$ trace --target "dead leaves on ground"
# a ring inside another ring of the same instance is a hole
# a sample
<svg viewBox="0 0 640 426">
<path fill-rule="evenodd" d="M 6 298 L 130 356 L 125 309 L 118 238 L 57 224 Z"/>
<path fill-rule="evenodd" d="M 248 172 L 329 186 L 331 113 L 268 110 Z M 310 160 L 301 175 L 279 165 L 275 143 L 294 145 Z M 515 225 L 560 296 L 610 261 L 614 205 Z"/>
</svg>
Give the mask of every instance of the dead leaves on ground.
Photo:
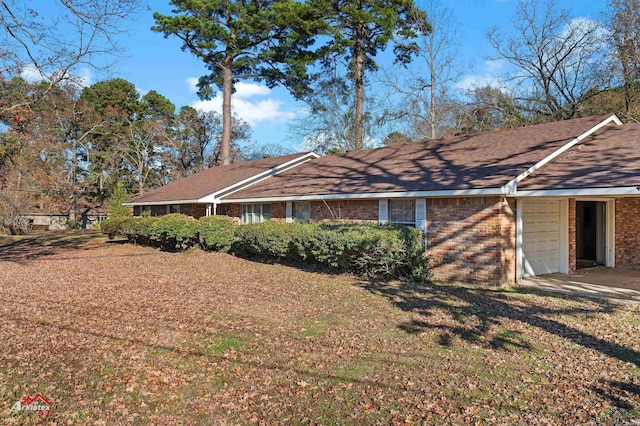
<svg viewBox="0 0 640 426">
<path fill-rule="evenodd" d="M 6 424 L 42 423 L 35 413 L 9 413 L 9 407 L 19 399 L 40 392 L 52 401 L 52 411 L 46 421 L 62 424 L 282 423 L 503 424 L 610 424 L 636 421 L 640 411 L 640 372 L 633 356 L 640 353 L 639 310 L 582 299 L 489 291 L 462 286 L 357 283 L 353 278 L 309 273 L 286 267 L 254 263 L 225 255 L 199 252 L 172 254 L 134 246 L 103 243 L 77 248 L 65 244 L 45 252 L 20 244 L 20 257 L 0 261 L 0 399 L 5 403 L 0 420 Z"/>
</svg>

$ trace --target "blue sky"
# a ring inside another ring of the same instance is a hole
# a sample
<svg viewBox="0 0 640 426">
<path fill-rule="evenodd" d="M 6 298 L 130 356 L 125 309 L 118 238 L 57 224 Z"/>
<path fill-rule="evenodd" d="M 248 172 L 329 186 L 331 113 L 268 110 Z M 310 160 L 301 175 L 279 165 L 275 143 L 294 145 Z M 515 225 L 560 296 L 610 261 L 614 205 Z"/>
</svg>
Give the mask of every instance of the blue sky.
<svg viewBox="0 0 640 426">
<path fill-rule="evenodd" d="M 99 75 L 94 71 L 76 70 L 88 75 L 88 82 L 92 83 L 110 77 L 119 77 L 132 81 L 141 92 L 155 90 L 167 97 L 179 108 L 184 104 L 204 109 L 219 108 L 219 100 L 204 102 L 199 100 L 195 92 L 195 83 L 198 77 L 207 73 L 203 64 L 189 53 L 181 51 L 179 41 L 172 37 L 165 39 L 161 34 L 150 31 L 153 21 L 152 12 L 171 13 L 168 0 L 154 0 L 149 2 L 149 9 L 142 12 L 126 26 L 128 33 L 120 38 L 120 42 L 125 48 L 124 54 L 111 70 L 110 75 Z M 515 0 L 441 0 L 452 11 L 461 28 L 462 38 L 459 54 L 463 61 L 472 65 L 466 68 L 462 79 L 466 81 L 490 79 L 500 71 L 500 66 L 483 58 L 493 53 L 485 38 L 485 31 L 491 26 L 510 27 L 516 4 Z M 260 144 L 279 144 L 295 149 L 299 148 L 297 141 L 293 140 L 288 131 L 288 124 L 302 113 L 303 105 L 295 102 L 283 88 L 269 89 L 265 86 L 248 81 L 238 85 L 234 100 L 235 111 L 252 125 L 253 139 Z M 576 17 L 597 18 L 606 6 L 606 0 L 557 0 L 558 6 L 570 9 Z"/>
</svg>

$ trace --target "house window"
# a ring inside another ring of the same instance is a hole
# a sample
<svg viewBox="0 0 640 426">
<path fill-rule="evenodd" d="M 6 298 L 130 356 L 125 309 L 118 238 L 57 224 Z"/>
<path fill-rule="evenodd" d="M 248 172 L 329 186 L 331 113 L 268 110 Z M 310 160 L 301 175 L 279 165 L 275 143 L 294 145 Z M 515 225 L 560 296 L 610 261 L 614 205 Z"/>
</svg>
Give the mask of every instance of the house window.
<svg viewBox="0 0 640 426">
<path fill-rule="evenodd" d="M 169 205 L 168 208 L 168 214 L 176 213 L 180 213 L 180 205 Z"/>
<path fill-rule="evenodd" d="M 310 221 L 310 202 L 295 202 L 293 205 L 293 215 L 295 222 L 301 222 L 305 223 Z"/>
<path fill-rule="evenodd" d="M 267 221 L 271 219 L 271 204 L 242 204 L 241 207 L 241 218 L 243 224 L 257 223 L 261 223 Z"/>
<path fill-rule="evenodd" d="M 415 219 L 416 207 L 415 200 L 403 199 L 391 199 L 389 202 L 389 223 L 405 224 L 415 226 Z"/>
</svg>

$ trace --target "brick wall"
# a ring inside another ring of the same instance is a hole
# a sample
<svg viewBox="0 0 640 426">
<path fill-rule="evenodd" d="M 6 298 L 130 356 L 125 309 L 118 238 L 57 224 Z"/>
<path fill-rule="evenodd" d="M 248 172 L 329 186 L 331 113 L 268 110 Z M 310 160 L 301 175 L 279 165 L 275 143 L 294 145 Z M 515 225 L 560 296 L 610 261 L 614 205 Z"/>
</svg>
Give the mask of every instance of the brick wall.
<svg viewBox="0 0 640 426">
<path fill-rule="evenodd" d="M 180 213 L 191 216 L 197 219 L 206 215 L 206 204 L 181 204 L 180 207 Z"/>
<path fill-rule="evenodd" d="M 283 222 L 286 220 L 286 203 L 284 202 L 278 202 L 276 203 L 272 203 L 271 206 L 271 216 L 272 220 Z"/>
<path fill-rule="evenodd" d="M 219 204 L 216 209 L 216 215 L 225 215 L 235 219 L 239 224 L 241 220 L 240 215 L 240 204 Z"/>
<path fill-rule="evenodd" d="M 311 212 L 311 222 L 341 221 L 362 222 L 369 222 L 378 223 L 378 218 L 379 204 L 378 200 L 342 200 L 340 201 L 327 201 L 326 203 L 321 201 L 312 201 L 310 206 Z"/>
<path fill-rule="evenodd" d="M 155 206 L 150 206 L 151 214 L 153 216 L 158 216 L 165 215 L 167 210 L 167 207 L 164 205 L 153 205 Z"/>
<path fill-rule="evenodd" d="M 491 285 L 512 284 L 515 279 L 515 203 L 500 197 L 470 197 L 458 198 L 427 199 L 427 253 L 432 271 L 437 278 L 446 281 L 461 281 Z"/>
<path fill-rule="evenodd" d="M 640 198 L 624 198 L 616 200 L 615 213 L 615 245 L 616 249 L 615 258 L 615 263 L 617 267 L 627 267 L 640 268 Z"/>
</svg>

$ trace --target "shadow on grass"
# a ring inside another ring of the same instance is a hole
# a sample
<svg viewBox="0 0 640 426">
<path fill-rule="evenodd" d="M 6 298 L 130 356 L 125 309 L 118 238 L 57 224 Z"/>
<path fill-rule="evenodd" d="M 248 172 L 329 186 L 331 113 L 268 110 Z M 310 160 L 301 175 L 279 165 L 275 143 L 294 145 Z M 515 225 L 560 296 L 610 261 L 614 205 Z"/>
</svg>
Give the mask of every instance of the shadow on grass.
<svg viewBox="0 0 640 426">
<path fill-rule="evenodd" d="M 428 330 L 440 330 L 439 343 L 444 346 L 451 345 L 453 335 L 464 341 L 482 346 L 506 350 L 518 348 L 527 350 L 531 348 L 528 342 L 520 337 L 517 332 L 509 330 L 497 334 L 491 331 L 504 329 L 503 320 L 516 321 L 538 328 L 542 331 L 565 339 L 608 356 L 640 367 L 640 352 L 626 346 L 597 337 L 553 319 L 552 316 L 597 313 L 613 313 L 617 309 L 614 304 L 604 301 L 598 303 L 598 308 L 588 309 L 581 307 L 552 308 L 536 304 L 530 300 L 513 299 L 509 296 L 509 292 L 462 286 L 431 283 L 400 283 L 391 284 L 377 283 L 363 283 L 362 286 L 369 291 L 387 298 L 398 308 L 419 315 L 409 322 L 399 324 L 398 327 L 408 333 L 416 333 Z M 453 323 L 443 324 L 432 319 L 436 311 L 449 313 L 453 319 Z M 575 298 L 553 294 L 545 294 L 545 296 L 575 300 Z"/>
<path fill-rule="evenodd" d="M 640 386 L 635 384 L 616 381 L 601 381 L 592 388 L 597 394 L 608 400 L 616 407 L 625 410 L 634 410 L 633 406 L 626 401 L 636 399 L 640 396 Z"/>
<path fill-rule="evenodd" d="M 60 252 L 61 249 L 84 250 L 94 248 L 102 236 L 98 231 L 77 230 L 79 231 L 71 231 L 57 232 L 20 236 L 0 236 L 0 260 L 21 263 L 53 255 Z"/>
<path fill-rule="evenodd" d="M 286 258 L 275 259 L 267 256 L 259 256 L 241 253 L 228 253 L 235 257 L 249 261 L 254 262 L 271 265 L 280 265 L 295 268 L 305 272 L 326 274 L 329 275 L 338 275 L 349 274 L 349 272 L 329 267 L 329 266 L 316 263 L 299 261 L 294 259 Z"/>
</svg>

